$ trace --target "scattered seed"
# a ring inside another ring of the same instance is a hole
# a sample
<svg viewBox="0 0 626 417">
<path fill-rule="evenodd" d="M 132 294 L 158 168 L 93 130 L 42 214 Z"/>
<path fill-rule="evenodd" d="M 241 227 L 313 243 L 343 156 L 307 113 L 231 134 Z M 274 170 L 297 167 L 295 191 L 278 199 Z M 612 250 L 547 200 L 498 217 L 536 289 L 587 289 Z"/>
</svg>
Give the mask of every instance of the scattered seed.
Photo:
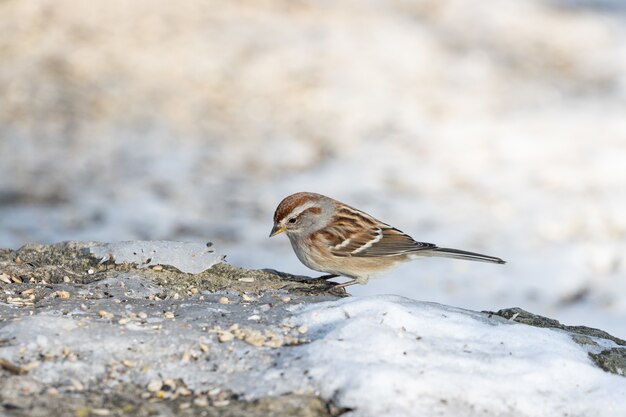
<svg viewBox="0 0 626 417">
<path fill-rule="evenodd" d="M 238 281 L 247 283 L 251 283 L 255 281 L 255 278 L 253 277 L 246 277 L 238 279 Z"/>
<path fill-rule="evenodd" d="M 98 314 L 101 318 L 112 319 L 114 316 L 115 315 L 111 313 L 104 310 L 100 310 L 98 313 Z"/>
<path fill-rule="evenodd" d="M 298 333 L 303 334 L 308 332 L 308 327 L 305 325 L 303 325 L 297 328 Z"/>
<path fill-rule="evenodd" d="M 282 297 L 281 300 L 285 303 L 289 303 L 291 300 L 291 298 L 289 297 Z"/>
<path fill-rule="evenodd" d="M 255 314 L 256 315 L 252 315 L 248 317 L 248 320 L 254 321 L 258 321 L 262 318 L 259 315 Z"/>
<path fill-rule="evenodd" d="M 146 313 L 145 312 L 141 312 L 137 314 L 137 318 L 138 317 L 141 319 L 146 319 L 148 317 Z"/>
<path fill-rule="evenodd" d="M 147 390 L 151 392 L 156 392 L 160 390 L 163 384 L 161 380 L 155 379 L 153 380 L 151 380 L 147 386 Z"/>
<path fill-rule="evenodd" d="M 219 407 L 218 408 L 227 406 L 228 404 L 229 406 L 229 400 L 218 400 L 220 401 L 215 401 L 211 404 L 215 407 Z"/>
<path fill-rule="evenodd" d="M 223 342 L 221 343 L 232 341 L 234 338 L 234 334 L 229 331 L 218 331 L 218 338 L 219 342 Z"/>
<path fill-rule="evenodd" d="M 130 320 L 129 318 L 123 318 L 119 320 L 118 319 L 118 324 L 123 325 L 127 324 Z"/>
<path fill-rule="evenodd" d="M 57 291 L 53 293 L 53 296 L 60 299 L 69 299 L 70 297 L 70 293 L 67 291 Z"/>
<path fill-rule="evenodd" d="M 242 293 L 242 300 L 246 302 L 249 302 L 254 301 L 254 298 L 253 298 L 248 295 L 244 293 L 243 295 Z"/>
<path fill-rule="evenodd" d="M 165 318 L 168 319 L 173 319 L 174 317 L 174 313 L 170 312 L 165 312 L 164 315 Z"/>
<path fill-rule="evenodd" d="M 200 397 L 196 397 L 193 401 L 194 405 L 198 406 L 199 407 L 207 407 L 209 403 L 208 400 L 209 399 L 205 396 L 198 396 Z"/>
<path fill-rule="evenodd" d="M 201 342 L 199 344 L 200 349 L 203 353 L 207 353 L 209 350 L 209 346 Z"/>
<path fill-rule="evenodd" d="M 89 270 L 88 268 L 87 274 L 91 275 L 95 273 L 95 270 L 91 268 Z"/>
<path fill-rule="evenodd" d="M 65 283 L 69 283 L 71 281 L 69 277 L 68 276 L 64 276 L 63 279 L 63 280 Z"/>
<path fill-rule="evenodd" d="M 218 301 L 219 304 L 221 304 L 225 305 L 230 303 L 230 300 L 226 297 L 220 297 Z"/>
<path fill-rule="evenodd" d="M 7 284 L 11 284 L 11 278 L 9 275 L 2 273 L 0 273 L 0 281 L 5 283 Z"/>
<path fill-rule="evenodd" d="M 155 265 L 152 269 L 155 271 L 161 271 L 163 270 L 163 266 L 159 265 Z"/>
<path fill-rule="evenodd" d="M 125 367 L 130 368 L 132 368 L 136 366 L 136 363 L 132 361 L 128 360 L 123 360 L 122 363 Z"/>
<path fill-rule="evenodd" d="M 107 416 L 111 414 L 110 410 L 106 409 L 100 409 L 96 408 L 90 410 L 90 414 L 92 414 L 98 416 Z"/>
</svg>

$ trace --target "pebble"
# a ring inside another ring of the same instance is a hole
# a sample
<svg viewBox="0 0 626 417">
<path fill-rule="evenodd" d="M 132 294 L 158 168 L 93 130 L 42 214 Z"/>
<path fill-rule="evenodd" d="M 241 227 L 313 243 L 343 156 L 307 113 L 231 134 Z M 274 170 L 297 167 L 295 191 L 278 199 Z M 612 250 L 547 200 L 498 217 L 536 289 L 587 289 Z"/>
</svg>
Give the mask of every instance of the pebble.
<svg viewBox="0 0 626 417">
<path fill-rule="evenodd" d="M 63 280 L 65 283 L 69 283 L 71 281 L 69 277 L 68 276 L 64 276 L 63 279 Z"/>
<path fill-rule="evenodd" d="M 285 303 L 289 303 L 291 300 L 291 298 L 289 297 L 282 297 L 281 300 Z"/>
<path fill-rule="evenodd" d="M 243 295 L 242 293 L 242 300 L 246 302 L 249 302 L 254 301 L 254 298 L 244 293 Z"/>
<path fill-rule="evenodd" d="M 254 321 L 258 321 L 262 318 L 259 315 L 255 314 L 256 315 L 252 315 L 248 317 L 248 320 Z"/>
<path fill-rule="evenodd" d="M 141 319 L 145 319 L 147 318 L 147 314 L 145 312 L 141 312 L 137 314 L 137 318 L 138 317 Z"/>
<path fill-rule="evenodd" d="M 298 333 L 303 334 L 308 332 L 308 327 L 305 325 L 303 325 L 297 328 Z"/>
<path fill-rule="evenodd" d="M 168 319 L 173 319 L 174 317 L 174 313 L 170 312 L 165 312 L 164 315 L 165 318 Z"/>
<path fill-rule="evenodd" d="M 230 300 L 226 297 L 220 297 L 218 301 L 219 304 L 221 304 L 225 305 L 230 303 Z"/>
<path fill-rule="evenodd" d="M 91 275 L 95 273 L 95 270 L 91 268 L 89 270 L 88 268 L 87 274 Z"/>
</svg>

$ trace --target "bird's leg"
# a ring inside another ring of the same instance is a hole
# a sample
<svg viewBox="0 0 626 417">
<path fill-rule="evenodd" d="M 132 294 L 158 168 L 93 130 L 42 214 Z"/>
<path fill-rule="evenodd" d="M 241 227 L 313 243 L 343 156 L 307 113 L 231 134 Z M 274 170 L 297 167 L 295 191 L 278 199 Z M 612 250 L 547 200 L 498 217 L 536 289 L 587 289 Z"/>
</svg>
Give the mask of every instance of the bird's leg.
<svg viewBox="0 0 626 417">
<path fill-rule="evenodd" d="M 358 283 L 356 279 L 352 280 L 347 282 L 334 285 L 333 288 L 345 288 L 345 287 L 353 285 Z"/>
<path fill-rule="evenodd" d="M 310 279 L 313 280 L 326 280 L 338 277 L 340 275 L 332 274 L 328 274 L 318 277 Z"/>
</svg>

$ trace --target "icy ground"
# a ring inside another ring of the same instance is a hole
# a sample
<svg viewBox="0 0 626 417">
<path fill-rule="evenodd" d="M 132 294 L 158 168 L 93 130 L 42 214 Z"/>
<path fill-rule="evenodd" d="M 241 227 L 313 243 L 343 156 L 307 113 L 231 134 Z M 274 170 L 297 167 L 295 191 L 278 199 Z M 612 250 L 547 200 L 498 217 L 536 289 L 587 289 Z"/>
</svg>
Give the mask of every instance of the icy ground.
<svg viewBox="0 0 626 417">
<path fill-rule="evenodd" d="M 0 247 L 16 248 L 27 242 L 57 242 L 63 240 L 212 240 L 225 251 L 231 264 L 311 275 L 297 260 L 284 236 L 268 239 L 272 214 L 281 198 L 296 191 L 317 191 L 352 204 L 426 242 L 491 254 L 509 261 L 505 266 L 432 259 L 413 263 L 367 285 L 349 288 L 355 296 L 394 294 L 468 308 L 495 310 L 516 305 L 570 324 L 587 324 L 626 338 L 626 116 L 626 3 L 617 1 L 503 0 L 492 2 L 457 0 L 240 1 L 189 0 L 182 3 L 163 0 L 88 2 L 81 0 L 25 0 L 0 3 Z"/>
<path fill-rule="evenodd" d="M 172 266 L 183 272 L 194 274 L 201 273 L 224 259 L 224 255 L 216 254 L 210 241 L 206 244 L 187 242 L 154 241 L 131 241 L 127 242 L 104 243 L 93 246 L 89 249 L 91 254 L 101 259 L 101 262 L 113 261 L 117 264 L 130 263 L 142 268 L 158 265 L 167 265 Z"/>
<path fill-rule="evenodd" d="M 141 301 L 142 292 L 134 292 L 135 299 L 124 308 L 105 298 L 82 309 L 67 302 L 64 315 L 50 306 L 0 327 L 0 339 L 11 341 L 9 346 L 0 346 L 0 357 L 30 366 L 29 377 L 63 391 L 106 390 L 122 383 L 134 383 L 156 392 L 164 381 L 175 381 L 195 394 L 229 390 L 249 400 L 269 395 L 313 392 L 338 406 L 353 410 L 344 415 L 354 417 L 435 415 L 452 417 L 469 416 L 551 417 L 558 415 L 581 417 L 626 415 L 626 378 L 605 372 L 593 365 L 587 353 L 617 346 L 611 341 L 592 337 L 583 346 L 573 342 L 571 333 L 532 327 L 485 314 L 396 296 L 374 296 L 317 303 L 313 298 L 294 297 L 290 302 L 277 302 L 269 293 L 251 305 L 232 293 L 229 305 L 217 304 L 218 294 L 184 300 Z M 293 346 L 267 342 L 270 332 L 280 338 L 289 333 L 306 342 Z M 96 284 L 116 292 L 118 283 L 128 279 L 122 276 L 119 280 Z M 239 332 L 261 335 L 259 340 L 246 336 L 232 337 Z M 98 315 L 96 311 L 107 311 L 111 316 Z M 2 315 L 12 314 L 3 307 Z"/>
</svg>

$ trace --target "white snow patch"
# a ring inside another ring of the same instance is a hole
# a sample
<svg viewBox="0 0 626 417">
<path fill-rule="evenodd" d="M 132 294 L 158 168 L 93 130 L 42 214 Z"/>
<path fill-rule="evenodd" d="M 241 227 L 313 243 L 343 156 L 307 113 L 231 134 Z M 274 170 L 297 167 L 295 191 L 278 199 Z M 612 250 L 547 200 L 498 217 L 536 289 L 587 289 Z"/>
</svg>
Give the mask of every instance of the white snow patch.
<svg viewBox="0 0 626 417">
<path fill-rule="evenodd" d="M 143 268 L 156 265 L 167 265 L 175 267 L 182 272 L 194 274 L 200 273 L 223 261 L 225 257 L 216 253 L 211 244 L 205 244 L 189 242 L 155 241 L 131 241 L 127 242 L 103 243 L 90 248 L 91 254 L 102 259 L 103 262 L 112 259 L 118 264 L 123 263 L 131 263 Z"/>
<path fill-rule="evenodd" d="M 626 415 L 626 378 L 606 373 L 595 366 L 588 357 L 588 348 L 577 345 L 565 332 L 528 326 L 479 313 L 432 303 L 417 302 L 399 296 L 375 296 L 330 302 L 299 308 L 294 324 L 308 326 L 311 343 L 297 348 L 295 353 L 301 360 L 287 364 L 289 369 L 301 378 L 304 371 L 323 398 L 332 398 L 339 406 L 352 408 L 351 416 L 408 416 L 431 415 L 456 417 L 460 415 L 503 416 L 581 416 Z M 280 378 L 275 374 L 269 374 L 268 379 Z M 293 383 L 289 377 L 282 377 L 289 384 Z"/>
</svg>

